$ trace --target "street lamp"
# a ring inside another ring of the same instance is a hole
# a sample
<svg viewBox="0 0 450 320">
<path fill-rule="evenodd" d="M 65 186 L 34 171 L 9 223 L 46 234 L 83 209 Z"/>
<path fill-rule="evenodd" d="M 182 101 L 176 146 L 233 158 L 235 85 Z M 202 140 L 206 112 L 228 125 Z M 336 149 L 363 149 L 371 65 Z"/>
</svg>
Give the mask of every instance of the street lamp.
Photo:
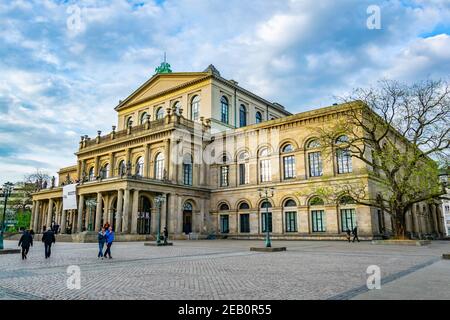
<svg viewBox="0 0 450 320">
<path fill-rule="evenodd" d="M 3 185 L 3 189 L 4 205 L 4 209 L 3 213 L 2 222 L 0 229 L 0 250 L 4 250 L 3 237 L 5 226 L 5 222 L 6 210 L 8 198 L 11 194 L 13 190 L 13 183 L 9 182 L 7 182 Z"/>
<path fill-rule="evenodd" d="M 274 188 L 272 187 L 265 187 L 262 189 L 263 188 L 258 189 L 259 195 L 259 197 L 264 199 L 264 203 L 266 208 L 265 225 L 266 229 L 266 235 L 265 244 L 266 248 L 270 248 L 271 246 L 271 242 L 269 228 L 269 223 L 268 208 L 269 210 L 268 202 L 269 204 L 268 199 L 274 196 Z"/>
<path fill-rule="evenodd" d="M 158 195 L 155 199 L 155 203 L 158 209 L 158 228 L 156 244 L 160 246 L 161 240 L 160 241 L 161 236 L 161 209 L 162 203 L 164 203 L 166 199 L 166 195 L 164 194 L 160 195 Z"/>
</svg>

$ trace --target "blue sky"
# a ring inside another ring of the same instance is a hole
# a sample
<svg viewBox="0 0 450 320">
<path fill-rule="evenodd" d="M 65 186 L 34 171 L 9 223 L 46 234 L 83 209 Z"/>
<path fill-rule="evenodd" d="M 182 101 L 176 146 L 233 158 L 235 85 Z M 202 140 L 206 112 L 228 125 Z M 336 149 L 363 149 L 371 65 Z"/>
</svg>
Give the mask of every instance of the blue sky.
<svg viewBox="0 0 450 320">
<path fill-rule="evenodd" d="M 0 182 L 21 180 L 26 173 L 34 172 L 38 167 L 55 176 L 59 167 L 74 165 L 80 135 L 95 135 L 98 129 L 108 133 L 116 120 L 114 106 L 150 77 L 161 61 L 165 50 L 174 71 L 202 71 L 212 62 L 225 78 L 237 80 L 244 87 L 272 101 L 279 102 L 293 113 L 332 104 L 336 97 L 350 92 L 353 88 L 371 85 L 381 78 L 415 81 L 431 78 L 446 78 L 450 73 L 450 0 L 385 1 L 345 0 L 284 1 L 252 0 L 165 0 L 65 1 L 1 1 L 0 9 Z M 368 5 L 378 5 L 381 10 L 381 30 L 371 30 L 366 27 Z"/>
</svg>

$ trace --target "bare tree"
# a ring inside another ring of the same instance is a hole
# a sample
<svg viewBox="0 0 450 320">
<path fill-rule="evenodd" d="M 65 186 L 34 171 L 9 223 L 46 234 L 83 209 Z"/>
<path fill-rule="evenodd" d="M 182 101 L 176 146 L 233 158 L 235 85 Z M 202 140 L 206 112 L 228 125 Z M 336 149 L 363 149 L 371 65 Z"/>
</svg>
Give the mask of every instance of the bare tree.
<svg viewBox="0 0 450 320">
<path fill-rule="evenodd" d="M 394 219 L 394 234 L 396 238 L 405 238 L 406 215 L 415 203 L 436 200 L 446 193 L 438 179 L 438 166 L 435 160 L 448 161 L 450 152 L 450 90 L 448 82 L 429 80 L 410 85 L 388 80 L 379 81 L 379 86 L 367 89 L 356 89 L 350 96 L 341 99 L 350 106 L 341 121 L 331 128 L 319 128 L 323 150 L 335 149 L 335 153 L 345 149 L 351 152 L 352 157 L 357 158 L 367 165 L 371 180 L 381 192 L 374 194 L 362 186 L 341 185 L 327 188 L 322 192 L 328 194 L 346 194 L 354 198 L 357 203 L 377 207 L 390 213 Z M 347 134 L 348 140 L 336 145 L 335 139 L 340 134 Z"/>
<path fill-rule="evenodd" d="M 28 174 L 24 176 L 24 180 L 21 184 L 23 189 L 25 200 L 26 198 L 25 204 L 31 204 L 32 202 L 32 194 L 44 188 L 44 181 L 46 185 L 47 184 L 49 183 L 50 177 L 47 173 L 39 169 L 36 169 L 35 173 Z"/>
</svg>

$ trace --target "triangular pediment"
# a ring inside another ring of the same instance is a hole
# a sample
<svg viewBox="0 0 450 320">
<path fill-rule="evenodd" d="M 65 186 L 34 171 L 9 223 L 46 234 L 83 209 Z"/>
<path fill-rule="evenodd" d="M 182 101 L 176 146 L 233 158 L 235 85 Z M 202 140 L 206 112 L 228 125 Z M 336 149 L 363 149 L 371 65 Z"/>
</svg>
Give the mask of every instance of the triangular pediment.
<svg viewBox="0 0 450 320">
<path fill-rule="evenodd" d="M 117 107 L 121 109 L 125 108 L 130 105 L 143 101 L 151 97 L 176 88 L 193 81 L 203 78 L 209 74 L 207 73 L 195 72 L 197 73 L 177 73 L 159 74 L 155 75 L 134 92 Z"/>
</svg>

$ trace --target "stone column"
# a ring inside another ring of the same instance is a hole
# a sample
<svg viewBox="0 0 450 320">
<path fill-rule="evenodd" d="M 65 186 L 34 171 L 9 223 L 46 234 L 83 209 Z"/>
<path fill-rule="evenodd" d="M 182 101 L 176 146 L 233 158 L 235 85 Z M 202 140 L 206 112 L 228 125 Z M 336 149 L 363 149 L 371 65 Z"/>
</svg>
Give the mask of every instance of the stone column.
<svg viewBox="0 0 450 320">
<path fill-rule="evenodd" d="M 77 231 L 78 233 L 82 232 L 82 219 L 84 208 L 84 195 L 80 194 L 82 195 L 79 195 L 78 213 L 77 222 Z"/>
<path fill-rule="evenodd" d="M 115 232 L 121 232 L 122 225 L 123 207 L 123 190 L 119 188 L 118 193 L 116 217 L 116 226 L 114 226 L 115 230 Z"/>
<path fill-rule="evenodd" d="M 131 225 L 131 232 L 132 234 L 136 234 L 137 232 L 137 225 L 138 215 L 139 195 L 139 190 L 134 190 L 133 193 L 132 206 Z"/>
<path fill-rule="evenodd" d="M 170 198 L 169 193 L 165 194 L 166 197 L 164 202 L 161 207 L 161 235 L 163 232 L 163 230 L 166 225 L 167 227 L 167 221 L 168 209 Z"/>
<path fill-rule="evenodd" d="M 147 178 L 149 177 L 149 173 L 150 155 L 150 144 L 146 144 L 145 146 L 144 159 L 144 164 L 143 175 L 146 179 Z"/>
<path fill-rule="evenodd" d="M 66 222 L 67 210 L 63 210 L 62 212 L 61 223 L 61 232 L 62 234 L 65 233 L 66 226 Z"/>
<path fill-rule="evenodd" d="M 103 223 L 104 225 L 107 221 L 110 225 L 111 223 L 111 222 L 109 218 L 109 195 L 107 194 L 105 194 L 103 198 L 104 198 L 103 215 Z"/>
<path fill-rule="evenodd" d="M 108 178 L 114 177 L 114 172 L 115 168 L 114 163 L 114 153 L 110 153 L 109 155 L 109 159 L 110 171 Z"/>
<path fill-rule="evenodd" d="M 32 208 L 31 215 L 30 224 L 29 228 L 32 229 L 33 229 L 34 222 L 35 218 L 36 205 L 36 201 L 32 201 Z"/>
<path fill-rule="evenodd" d="M 438 222 L 436 214 L 437 213 L 436 206 L 437 205 L 433 204 L 431 206 L 431 213 L 433 225 L 433 232 L 437 234 L 439 234 Z"/>
<path fill-rule="evenodd" d="M 168 139 L 167 138 L 164 142 L 164 147 L 165 159 L 164 168 L 166 171 L 166 175 L 167 179 L 172 180 L 172 171 L 170 167 L 170 145 L 170 140 Z"/>
<path fill-rule="evenodd" d="M 99 156 L 97 156 L 95 157 L 94 168 L 94 174 L 96 177 L 99 176 L 100 169 Z"/>
<path fill-rule="evenodd" d="M 97 195 L 96 213 L 95 218 L 95 231 L 99 231 L 101 227 L 102 208 L 102 196 L 101 192 L 98 192 Z"/>
<path fill-rule="evenodd" d="M 123 233 L 127 233 L 129 232 L 128 223 L 129 225 L 130 207 L 130 191 L 129 189 L 125 189 L 124 192 L 124 199 L 123 212 L 122 227 L 122 231 Z"/>
<path fill-rule="evenodd" d="M 53 204 L 53 199 L 51 198 L 49 199 L 48 210 L 47 219 L 46 223 L 46 227 L 49 228 L 51 225 L 52 220 Z"/>
<path fill-rule="evenodd" d="M 37 233 L 38 229 L 39 220 L 40 212 L 40 201 L 38 200 L 37 199 L 36 203 L 34 216 L 33 227 L 34 232 Z"/>
</svg>

